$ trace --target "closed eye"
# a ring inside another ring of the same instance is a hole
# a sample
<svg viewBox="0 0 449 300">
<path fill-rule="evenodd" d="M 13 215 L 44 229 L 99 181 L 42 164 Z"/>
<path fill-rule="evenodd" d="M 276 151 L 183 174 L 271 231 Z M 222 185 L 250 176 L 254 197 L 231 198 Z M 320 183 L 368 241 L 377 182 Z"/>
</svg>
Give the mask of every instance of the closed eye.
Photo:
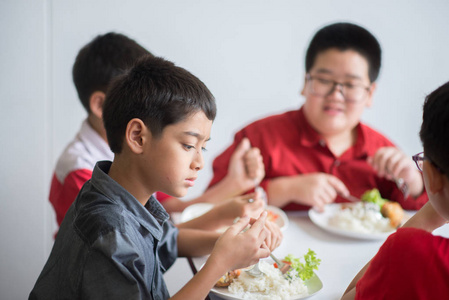
<svg viewBox="0 0 449 300">
<path fill-rule="evenodd" d="M 187 150 L 195 149 L 195 147 L 191 145 L 183 144 L 183 147 Z"/>
</svg>

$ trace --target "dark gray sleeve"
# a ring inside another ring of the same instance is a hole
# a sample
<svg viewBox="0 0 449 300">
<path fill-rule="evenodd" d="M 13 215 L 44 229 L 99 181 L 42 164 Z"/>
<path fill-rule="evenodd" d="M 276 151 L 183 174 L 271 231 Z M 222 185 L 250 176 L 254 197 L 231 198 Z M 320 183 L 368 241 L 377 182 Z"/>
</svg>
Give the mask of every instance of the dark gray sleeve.
<svg viewBox="0 0 449 300">
<path fill-rule="evenodd" d="M 179 231 L 170 221 L 166 221 L 163 225 L 164 234 L 158 246 L 158 255 L 163 268 L 164 272 L 170 268 L 174 263 L 177 258 L 178 254 L 177 239 Z"/>
<path fill-rule="evenodd" d="M 81 299 L 154 299 L 151 295 L 151 287 L 146 286 L 147 277 L 145 280 L 144 270 L 155 266 L 145 266 L 145 260 L 139 252 L 135 244 L 126 236 L 116 232 L 111 232 L 97 240 L 93 246 L 85 265 L 81 290 L 82 292 Z"/>
</svg>

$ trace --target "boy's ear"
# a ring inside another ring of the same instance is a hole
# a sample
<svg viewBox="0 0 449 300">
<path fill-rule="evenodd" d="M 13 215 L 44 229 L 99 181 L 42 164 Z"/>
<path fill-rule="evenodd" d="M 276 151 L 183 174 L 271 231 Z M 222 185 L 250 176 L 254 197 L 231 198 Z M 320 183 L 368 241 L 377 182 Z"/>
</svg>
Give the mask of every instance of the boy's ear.
<svg viewBox="0 0 449 300">
<path fill-rule="evenodd" d="M 423 172 L 424 178 L 426 185 L 426 191 L 432 194 L 436 194 L 441 191 L 444 187 L 444 177 L 445 175 L 440 172 L 436 167 L 429 162 L 428 161 L 424 161 L 423 168 Z"/>
<path fill-rule="evenodd" d="M 303 96 L 305 96 L 305 92 L 307 81 L 307 79 L 305 75 L 304 77 L 304 82 L 303 87 L 300 94 Z"/>
<path fill-rule="evenodd" d="M 374 93 L 377 87 L 377 86 L 376 82 L 373 82 L 370 87 L 368 91 L 368 101 L 366 102 L 366 106 L 369 107 L 371 107 L 372 106 L 373 98 Z"/>
<path fill-rule="evenodd" d="M 100 91 L 94 91 L 96 92 L 92 93 L 89 99 L 89 104 L 90 110 L 97 118 L 102 119 L 103 104 L 106 96 L 104 92 Z"/>
<path fill-rule="evenodd" d="M 152 134 L 145 125 L 142 120 L 138 119 L 139 118 L 135 118 L 129 121 L 125 133 L 125 141 L 132 152 L 140 155 L 143 151 L 144 145 L 147 140 L 147 134 Z"/>
</svg>

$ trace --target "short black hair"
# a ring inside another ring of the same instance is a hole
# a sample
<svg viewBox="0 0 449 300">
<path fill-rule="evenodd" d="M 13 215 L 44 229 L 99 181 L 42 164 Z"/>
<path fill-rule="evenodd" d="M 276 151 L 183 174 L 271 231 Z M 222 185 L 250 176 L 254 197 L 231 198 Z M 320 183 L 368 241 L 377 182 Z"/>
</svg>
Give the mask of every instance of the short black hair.
<svg viewBox="0 0 449 300">
<path fill-rule="evenodd" d="M 110 32 L 103 35 L 99 35 L 86 45 L 78 52 L 72 71 L 73 80 L 81 103 L 88 113 L 90 113 L 89 99 L 92 93 L 99 91 L 106 93 L 110 83 L 113 78 L 121 74 L 131 66 L 139 58 L 145 55 L 151 55 L 151 53 L 133 40 L 122 34 Z"/>
<path fill-rule="evenodd" d="M 115 153 L 120 153 L 128 122 L 134 118 L 140 118 L 150 130 L 153 136 L 158 137 L 166 126 L 182 121 L 195 112 L 203 111 L 209 120 L 214 120 L 216 115 L 216 104 L 213 96 L 204 83 L 186 70 L 162 58 L 147 56 L 139 60 L 134 67 L 124 74 L 116 78 L 107 94 L 103 109 L 103 120 L 110 148 Z"/>
<path fill-rule="evenodd" d="M 425 154 L 436 165 L 449 177 L 449 106 L 449 82 L 447 82 L 428 95 L 425 100 L 423 107 L 423 119 L 419 135 L 423 145 Z"/>
<path fill-rule="evenodd" d="M 367 30 L 357 25 L 349 23 L 335 23 L 324 27 L 317 32 L 312 39 L 307 50 L 305 64 L 306 72 L 309 72 L 312 68 L 315 62 L 316 57 L 320 53 L 333 48 L 337 49 L 341 51 L 352 50 L 357 52 L 367 60 L 369 67 L 369 78 L 371 82 L 374 82 L 378 77 L 381 65 L 381 48 L 379 43 L 375 37 Z"/>
</svg>

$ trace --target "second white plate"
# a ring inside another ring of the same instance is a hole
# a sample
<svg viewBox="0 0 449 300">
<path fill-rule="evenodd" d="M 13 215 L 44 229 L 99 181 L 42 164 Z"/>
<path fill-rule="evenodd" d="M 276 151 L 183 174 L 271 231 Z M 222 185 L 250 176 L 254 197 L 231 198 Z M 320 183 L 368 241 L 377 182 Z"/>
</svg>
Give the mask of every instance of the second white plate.
<svg viewBox="0 0 449 300">
<path fill-rule="evenodd" d="M 325 230 L 329 232 L 334 233 L 339 235 L 353 238 L 367 240 L 383 240 L 387 238 L 391 233 L 395 232 L 395 229 L 389 232 L 375 233 L 365 233 L 347 230 L 336 227 L 329 224 L 329 219 L 337 212 L 341 209 L 341 203 L 333 203 L 325 206 L 324 210 L 323 212 L 319 212 L 313 209 L 310 209 L 308 214 L 313 223 Z"/>
</svg>

